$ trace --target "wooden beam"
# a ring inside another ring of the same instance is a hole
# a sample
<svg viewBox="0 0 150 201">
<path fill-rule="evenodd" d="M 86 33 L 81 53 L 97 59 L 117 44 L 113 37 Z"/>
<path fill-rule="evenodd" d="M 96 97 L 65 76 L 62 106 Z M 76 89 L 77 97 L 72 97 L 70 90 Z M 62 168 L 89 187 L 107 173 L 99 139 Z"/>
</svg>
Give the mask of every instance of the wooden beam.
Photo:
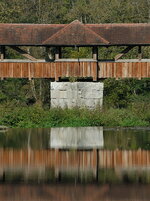
<svg viewBox="0 0 150 201">
<path fill-rule="evenodd" d="M 18 52 L 23 56 L 27 58 L 32 61 L 37 61 L 37 59 L 30 55 L 30 53 L 29 55 L 27 51 L 23 50 L 20 48 L 16 46 L 9 46 L 9 47 Z"/>
<path fill-rule="evenodd" d="M 93 81 L 97 81 L 98 75 L 98 66 L 99 68 L 98 64 L 99 66 L 98 62 L 93 62 L 91 63 L 93 71 L 93 76 L 92 74 L 93 80 Z M 92 63 L 93 63 L 94 64 L 92 64 Z"/>
<path fill-rule="evenodd" d="M 128 46 L 128 47 L 124 49 L 121 53 L 115 56 L 115 61 L 119 59 L 124 55 L 129 52 L 129 51 L 135 47 L 136 46 Z"/>
<path fill-rule="evenodd" d="M 0 59 L 2 62 L 5 58 L 5 46 L 0 46 Z"/>
<path fill-rule="evenodd" d="M 142 60 L 142 47 L 140 46 L 138 46 L 138 59 L 141 60 Z"/>
<path fill-rule="evenodd" d="M 98 47 L 94 46 L 92 50 L 92 56 L 94 60 L 98 60 Z"/>
</svg>

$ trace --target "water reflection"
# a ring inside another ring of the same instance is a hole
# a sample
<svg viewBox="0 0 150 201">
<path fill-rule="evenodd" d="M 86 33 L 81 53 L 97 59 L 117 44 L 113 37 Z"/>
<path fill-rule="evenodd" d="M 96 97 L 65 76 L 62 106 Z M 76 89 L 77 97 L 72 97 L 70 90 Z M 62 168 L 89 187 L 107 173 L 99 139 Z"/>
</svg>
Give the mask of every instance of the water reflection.
<svg viewBox="0 0 150 201">
<path fill-rule="evenodd" d="M 90 127 L 86 128 L 62 128 L 40 129 L 10 129 L 5 132 L 0 133 L 0 201 L 20 201 L 24 200 L 33 201 L 59 201 L 87 201 L 128 201 L 148 201 L 150 196 L 150 139 L 150 128 L 113 128 Z"/>
<path fill-rule="evenodd" d="M 102 183 L 106 183 L 110 184 L 117 183 L 144 183 L 150 184 L 150 151 L 139 150 L 135 151 L 118 150 L 112 151 L 103 150 L 75 151 L 53 150 L 32 150 L 0 150 L 0 181 L 4 183 L 5 182 L 16 182 L 49 183 L 58 182 L 89 183 L 93 182 Z"/>
<path fill-rule="evenodd" d="M 68 182 L 79 183 L 91 183 L 96 182 L 100 184 L 133 183 L 137 183 L 150 184 L 150 148 L 149 144 L 150 140 L 150 129 L 146 128 L 132 128 L 128 129 L 122 128 L 116 128 L 89 127 L 87 128 L 62 128 L 40 129 L 10 129 L 5 133 L 0 133 L 0 181 L 3 183 L 13 182 L 38 183 Z"/>
<path fill-rule="evenodd" d="M 3 133 L 8 132 L 8 127 L 2 126 L 0 126 L 0 133 Z"/>
<path fill-rule="evenodd" d="M 98 149 L 103 148 L 104 144 L 103 133 L 103 127 L 89 127 L 71 128 L 67 127 L 69 128 L 52 128 L 50 132 L 50 148 L 59 149 Z"/>
<path fill-rule="evenodd" d="M 27 149 L 29 145 L 30 148 L 36 150 L 43 149 L 47 149 L 55 145 L 51 141 L 50 136 L 54 136 L 58 141 L 60 137 L 64 135 L 66 137 L 62 137 L 65 139 L 68 145 L 64 145 L 69 147 L 70 149 L 74 144 L 74 148 L 76 148 L 78 144 L 81 149 L 83 144 L 83 149 L 86 148 L 84 144 L 90 143 L 93 141 L 92 146 L 91 146 L 93 150 L 94 146 L 94 142 L 95 143 L 102 148 L 109 150 L 121 149 L 122 150 L 138 150 L 136 149 L 150 150 L 150 128 L 114 128 L 110 128 L 94 127 L 88 128 L 84 128 L 48 128 L 42 129 L 38 128 L 32 129 L 10 129 L 5 133 L 0 133 L 0 148 Z M 75 139 L 73 135 L 79 135 L 82 140 L 75 141 Z M 90 139 L 88 140 L 83 137 L 82 137 L 86 132 L 88 133 L 87 137 Z M 96 134 L 101 139 L 95 140 L 95 139 Z M 70 139 L 68 143 L 66 139 L 67 137 Z M 73 144 L 69 145 L 70 144 L 72 139 L 73 143 Z M 62 140 L 61 143 L 65 143 Z M 57 132 L 58 134 L 59 137 L 57 137 Z M 82 143 L 80 146 L 80 141 Z M 68 136 L 72 136 L 70 138 Z M 91 142 L 88 141 L 92 140 Z M 91 137 L 90 135 L 91 132 Z M 84 143 L 83 142 L 84 139 Z"/>
<path fill-rule="evenodd" d="M 27 185 L 12 185 L 0 185 L 0 201 L 28 201 L 63 201 L 149 201 L 150 195 L 150 190 L 149 192 L 150 187 L 149 185 L 145 186 L 143 185 L 139 186 L 135 185 L 131 185 L 127 186 L 123 185 L 117 185 L 113 186 L 105 185 L 100 186 L 92 185 L 75 185 L 77 186 L 71 185 L 50 185 Z"/>
</svg>

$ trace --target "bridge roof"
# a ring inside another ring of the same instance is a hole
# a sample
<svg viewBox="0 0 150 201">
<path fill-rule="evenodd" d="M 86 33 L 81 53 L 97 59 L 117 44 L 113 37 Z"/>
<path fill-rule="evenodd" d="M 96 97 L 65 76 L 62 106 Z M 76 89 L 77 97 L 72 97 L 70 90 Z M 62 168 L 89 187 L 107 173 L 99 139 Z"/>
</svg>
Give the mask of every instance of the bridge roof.
<svg viewBox="0 0 150 201">
<path fill-rule="evenodd" d="M 84 46 L 105 45 L 150 45 L 150 24 L 143 23 L 135 24 L 83 24 L 76 20 L 69 24 L 0 24 L 0 45 L 42 45 L 47 46 L 45 45 L 52 46 Z"/>
</svg>

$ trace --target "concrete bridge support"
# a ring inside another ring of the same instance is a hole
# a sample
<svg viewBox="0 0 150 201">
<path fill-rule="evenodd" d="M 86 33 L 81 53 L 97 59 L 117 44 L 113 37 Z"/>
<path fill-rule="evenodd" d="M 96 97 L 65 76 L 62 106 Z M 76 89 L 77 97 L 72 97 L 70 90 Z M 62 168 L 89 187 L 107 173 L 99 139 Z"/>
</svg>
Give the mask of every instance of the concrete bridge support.
<svg viewBox="0 0 150 201">
<path fill-rule="evenodd" d="M 66 107 L 71 108 L 75 107 L 79 107 L 81 108 L 85 107 L 89 109 L 93 109 L 99 106 L 101 107 L 103 103 L 103 92 L 104 84 L 100 82 L 95 83 L 93 82 L 51 82 L 51 106 L 52 108 L 57 107 L 65 108 Z"/>
</svg>

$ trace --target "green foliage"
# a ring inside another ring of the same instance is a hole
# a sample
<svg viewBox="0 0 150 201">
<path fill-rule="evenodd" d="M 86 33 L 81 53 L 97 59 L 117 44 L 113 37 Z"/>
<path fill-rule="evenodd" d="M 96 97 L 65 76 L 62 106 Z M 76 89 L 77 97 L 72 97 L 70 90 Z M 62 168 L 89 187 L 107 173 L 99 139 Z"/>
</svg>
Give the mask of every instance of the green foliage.
<svg viewBox="0 0 150 201">
<path fill-rule="evenodd" d="M 26 0 L 0 0 L 0 16 L 1 22 L 11 22 L 15 23 L 19 22 L 26 23 L 66 23 L 70 22 L 75 19 L 77 19 L 85 23 L 117 23 L 124 22 L 122 23 L 134 22 L 132 23 L 139 22 L 149 22 L 149 9 L 150 5 L 149 1 L 145 0 L 132 0 L 134 1 L 128 0 L 125 1 L 121 0 L 91 0 L 93 1 L 85 0 L 61 0 L 57 1 L 53 0 L 40 0 L 36 1 Z"/>
<path fill-rule="evenodd" d="M 112 79 L 106 79 L 104 82 L 104 102 L 107 107 L 111 106 L 119 108 L 127 107 L 130 104 L 136 102 L 145 102 L 148 98 L 150 95 L 150 79 L 144 79 L 140 80 L 134 79 L 122 79 L 118 80 Z M 145 98 L 144 99 L 144 100 L 141 99 Z"/>
<path fill-rule="evenodd" d="M 131 79 L 120 80 L 108 79 L 104 81 L 104 104 L 103 109 L 97 108 L 94 110 L 89 110 L 85 108 L 81 109 L 78 108 L 68 109 L 67 108 L 63 110 L 59 108 L 48 110 L 50 97 L 49 93 L 50 81 L 46 79 L 37 79 L 30 81 L 26 79 L 23 80 L 19 79 L 8 79 L 1 82 L 0 89 L 0 125 L 5 125 L 11 127 L 29 128 L 36 127 L 45 127 L 68 126 L 149 126 L 150 122 L 150 106 L 149 99 L 150 95 L 149 91 L 150 87 L 150 79 L 145 79 L 141 80 Z"/>
<path fill-rule="evenodd" d="M 27 79 L 5 79 L 7 80 L 0 81 L 0 104 L 6 103 L 5 104 L 7 105 L 8 103 L 8 107 L 13 107 L 13 105 L 20 104 L 18 105 L 26 106 L 34 104 L 40 104 L 46 107 L 49 105 L 50 93 L 50 88 L 49 90 L 50 85 L 50 81 L 47 79 L 35 79 L 30 81 Z"/>
<path fill-rule="evenodd" d="M 66 48 L 62 48 L 62 54 L 64 58 L 79 58 L 77 59 L 84 58 L 92 58 L 92 48 L 88 47 L 89 48 L 82 47 L 78 48 L 76 47 L 74 48 L 68 47 Z"/>
<path fill-rule="evenodd" d="M 98 126 L 102 125 L 111 126 L 117 126 L 150 125 L 150 106 L 149 102 L 150 94 L 150 79 L 141 79 L 143 80 L 129 79 L 122 80 L 106 79 L 104 82 L 105 87 L 104 92 L 104 109 L 100 110 L 98 107 L 95 111 L 90 111 L 86 109 L 81 109 L 75 108 L 71 110 L 67 109 L 63 110 L 58 108 L 52 110 L 48 110 L 50 97 L 50 80 L 46 79 L 35 79 L 30 81 L 26 79 L 8 79 L 0 82 L 0 123 L 12 127 L 41 127 L 64 126 Z M 84 23 L 141 23 L 150 21 L 149 9 L 150 7 L 150 2 L 146 0 L 125 0 L 127 1 L 119 0 L 64 0 L 37 0 L 39 1 L 31 0 L 0 0 L 0 23 L 69 23 L 74 20 L 77 19 Z M 91 58 L 91 48 L 87 48 L 83 47 L 79 48 L 67 48 L 63 48 L 63 58 Z M 126 47 L 99 47 L 99 53 L 100 59 L 113 59 L 115 55 L 121 51 Z M 36 57 L 40 59 L 46 56 L 44 47 L 21 47 Z M 8 47 L 6 50 L 6 54 L 7 58 L 13 58 L 22 59 L 22 57 L 13 50 Z M 137 48 L 135 48 L 122 58 L 137 58 Z M 149 58 L 150 54 L 149 47 L 143 47 L 143 54 L 144 58 Z M 75 81 L 74 77 L 69 79 Z M 53 53 L 56 51 L 53 48 Z"/>
<path fill-rule="evenodd" d="M 92 110 L 75 108 L 71 109 L 62 109 L 58 108 L 47 110 L 45 110 L 41 107 L 37 105 L 32 106 L 16 107 L 5 107 L 5 105 L 1 105 L 0 108 L 1 113 L 0 114 L 0 124 L 5 125 L 9 127 L 26 128 L 37 128 L 62 127 L 62 126 L 66 127 L 71 126 L 69 127 L 90 126 L 150 126 L 150 120 L 149 116 L 150 112 L 149 109 L 144 109 L 147 110 L 146 115 L 140 113 L 141 108 L 138 109 L 134 107 L 123 109 L 117 109 L 111 108 L 102 110 L 97 108 L 98 109 Z"/>
<path fill-rule="evenodd" d="M 69 77 L 69 82 L 77 82 L 77 77 Z"/>
<path fill-rule="evenodd" d="M 115 81 L 117 80 L 114 79 L 107 79 L 106 81 L 105 79 L 104 86 L 105 86 L 104 95 L 106 97 L 104 101 L 105 102 L 106 100 L 106 104 L 111 105 L 113 105 L 119 108 L 119 107 L 123 107 L 127 105 L 127 102 L 129 98 L 130 92 L 131 94 L 131 90 L 129 86 L 130 85 L 124 84 L 126 83 L 122 80 Z"/>
</svg>

